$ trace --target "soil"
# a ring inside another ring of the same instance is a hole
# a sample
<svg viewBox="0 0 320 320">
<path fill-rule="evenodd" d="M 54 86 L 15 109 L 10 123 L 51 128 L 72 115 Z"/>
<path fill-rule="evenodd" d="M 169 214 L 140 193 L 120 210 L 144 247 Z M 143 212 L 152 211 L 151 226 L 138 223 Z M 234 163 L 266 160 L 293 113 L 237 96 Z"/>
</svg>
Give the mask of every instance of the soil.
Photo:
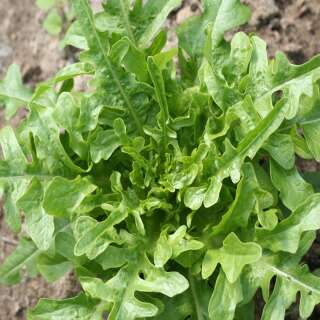
<svg viewBox="0 0 320 320">
<path fill-rule="evenodd" d="M 20 64 L 25 83 L 32 87 L 38 82 L 46 79 L 51 76 L 64 65 L 74 58 L 72 53 L 59 49 L 59 39 L 48 35 L 41 27 L 45 14 L 36 8 L 34 0 L 0 0 L 0 79 L 4 75 L 8 66 L 12 63 Z M 266 40 L 270 55 L 274 56 L 277 51 L 284 51 L 293 63 L 302 63 L 312 56 L 320 52 L 319 36 L 320 32 L 320 0 L 243 0 L 253 8 L 253 14 L 250 23 L 243 28 L 246 32 L 254 32 Z M 39 277 L 31 279 L 27 278 L 20 284 L 9 288 L 0 285 L 0 320 L 26 320 L 26 309 L 35 305 L 39 297 L 49 297 L 62 298 L 72 296 L 79 290 L 79 286 L 72 274 L 69 274 L 54 284 L 48 284 Z M 172 28 L 189 16 L 197 14 L 202 10 L 198 0 L 185 0 L 183 6 L 171 14 L 168 27 Z M 0 264 L 15 247 L 16 239 L 4 224 L 2 215 L 0 212 Z M 320 237 L 318 237 L 313 249 L 305 259 L 313 270 L 320 267 Z M 301 170 L 310 171 L 319 171 L 320 165 L 314 162 L 303 162 L 299 161 L 298 164 Z M 294 308 L 288 320 L 297 320 L 298 316 Z M 176 40 L 172 33 L 170 37 L 170 47 L 175 44 Z M 4 125 L 3 113 L 0 109 L 0 127 Z M 320 319 L 320 313 L 316 311 L 311 319 Z M 94 0 L 96 9 L 99 9 L 99 0 Z M 15 125 L 24 114 L 20 114 L 14 122 Z M 256 319 L 260 319 L 259 311 Z"/>
</svg>

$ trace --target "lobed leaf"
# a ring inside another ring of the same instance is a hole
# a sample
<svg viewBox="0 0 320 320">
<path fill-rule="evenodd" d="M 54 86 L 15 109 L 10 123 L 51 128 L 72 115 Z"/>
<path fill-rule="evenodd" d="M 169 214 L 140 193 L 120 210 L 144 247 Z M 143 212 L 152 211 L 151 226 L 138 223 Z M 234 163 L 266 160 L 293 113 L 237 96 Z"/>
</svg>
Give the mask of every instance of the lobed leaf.
<svg viewBox="0 0 320 320">
<path fill-rule="evenodd" d="M 237 0 L 204 0 L 202 14 L 187 19 L 178 29 L 179 47 L 166 50 L 167 33 L 162 27 L 167 16 L 181 4 L 180 0 L 141 1 L 111 0 L 103 2 L 101 11 L 94 14 L 88 0 L 73 0 L 76 18 L 61 44 L 80 48 L 79 62 L 66 66 L 51 79 L 38 85 L 32 94 L 23 86 L 17 66 L 11 66 L 4 81 L 0 82 L 0 98 L 10 116 L 25 105 L 27 114 L 16 130 L 6 127 L 1 130 L 0 191 L 4 200 L 5 218 L 11 229 L 22 236 L 19 245 L 0 267 L 0 283 L 9 284 L 19 283 L 26 268 L 31 277 L 39 273 L 50 283 L 72 270 L 81 283 L 83 291 L 76 297 L 63 300 L 42 299 L 28 314 L 28 319 L 100 319 L 108 313 L 108 319 L 237 319 L 255 319 L 255 299 L 260 289 L 265 303 L 261 319 L 284 319 L 291 304 L 299 302 L 300 318 L 308 318 L 320 300 L 319 276 L 302 263 L 319 230 L 319 185 L 316 173 L 300 173 L 295 157 L 319 160 L 318 138 L 320 57 L 316 57 L 301 65 L 292 65 L 282 53 L 269 61 L 265 42 L 255 35 L 236 33 L 231 41 L 224 40 L 224 34 L 246 22 L 249 17 L 249 9 Z M 43 7 L 51 8 L 51 2 L 37 1 Z M 78 76 L 84 84 L 80 91 L 76 85 Z M 54 29 L 59 26 L 53 18 Z"/>
</svg>

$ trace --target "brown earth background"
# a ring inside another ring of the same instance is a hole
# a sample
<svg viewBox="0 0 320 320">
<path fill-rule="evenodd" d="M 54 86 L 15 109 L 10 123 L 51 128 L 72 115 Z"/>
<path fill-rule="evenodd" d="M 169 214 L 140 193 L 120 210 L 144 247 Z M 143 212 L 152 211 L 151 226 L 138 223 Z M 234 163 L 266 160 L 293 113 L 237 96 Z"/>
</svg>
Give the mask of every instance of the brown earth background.
<svg viewBox="0 0 320 320">
<path fill-rule="evenodd" d="M 35 5 L 35 0 L 0 0 L 0 78 L 4 77 L 7 67 L 12 63 L 20 64 L 24 81 L 29 87 L 34 87 L 37 82 L 45 80 L 51 76 L 61 67 L 74 60 L 74 53 L 69 50 L 59 50 L 59 38 L 50 36 L 42 29 L 41 24 L 45 16 Z M 302 63 L 312 56 L 320 52 L 320 0 L 244 0 L 253 8 L 253 13 L 250 23 L 243 28 L 247 31 L 256 33 L 267 41 L 270 55 L 274 55 L 276 51 L 284 51 L 293 63 Z M 53 284 L 49 284 L 39 277 L 31 279 L 25 278 L 21 284 L 11 287 L 0 286 L 0 320 L 25 320 L 27 308 L 34 306 L 40 297 L 46 297 L 63 298 L 72 296 L 81 289 L 71 273 Z M 0 264 L 17 245 L 17 239 L 7 228 L 3 222 L 2 212 L 0 212 Z M 182 6 L 171 15 L 168 24 L 169 28 L 173 27 L 190 15 L 197 14 L 200 10 L 199 0 L 185 0 Z M 307 261 L 311 269 L 320 268 L 320 241 L 317 241 L 308 255 Z M 309 171 L 320 171 L 320 165 L 314 162 L 299 162 L 299 169 Z M 294 320 L 299 320 L 294 307 L 287 319 Z M 3 110 L 0 109 L 0 126 L 5 125 Z M 320 320 L 320 313 L 317 309 L 311 319 Z M 257 319 L 260 319 L 259 310 L 261 303 L 258 298 L 257 305 Z M 170 40 L 170 45 L 174 45 L 176 41 L 173 35 Z M 93 0 L 95 7 L 99 9 L 99 0 Z M 21 114 L 13 120 L 13 125 L 18 122 Z"/>
</svg>

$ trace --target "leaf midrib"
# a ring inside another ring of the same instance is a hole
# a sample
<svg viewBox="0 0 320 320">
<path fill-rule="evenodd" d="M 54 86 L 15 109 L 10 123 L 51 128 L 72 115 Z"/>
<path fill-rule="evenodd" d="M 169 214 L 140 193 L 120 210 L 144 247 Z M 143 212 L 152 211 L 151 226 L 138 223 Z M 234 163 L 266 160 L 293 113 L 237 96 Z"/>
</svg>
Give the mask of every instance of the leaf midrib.
<svg viewBox="0 0 320 320">
<path fill-rule="evenodd" d="M 268 125 L 264 126 L 262 131 L 261 129 L 258 133 L 247 145 L 243 147 L 238 150 L 239 146 L 241 146 L 241 144 L 245 139 L 242 140 L 239 145 L 237 149 L 235 150 L 237 154 L 228 161 L 224 162 L 224 165 L 221 167 L 219 169 L 214 176 L 214 177 L 218 177 L 222 178 L 224 176 L 220 173 L 222 172 L 222 173 L 226 171 L 226 168 L 229 168 L 233 162 L 238 160 L 243 161 L 243 157 L 244 159 L 248 153 L 248 152 L 252 146 L 253 145 L 259 140 L 260 140 L 261 136 L 264 135 L 266 130 L 274 124 L 274 117 L 272 117 L 271 121 Z M 280 107 L 278 111 L 278 109 L 274 109 L 270 112 L 274 112 L 277 116 L 281 111 Z M 267 117 L 262 120 L 261 119 L 260 125 L 263 121 L 267 122 Z M 258 125 L 253 131 L 257 129 Z M 271 117 L 269 112 L 269 116 Z"/>
<path fill-rule="evenodd" d="M 124 22 L 124 26 L 126 30 L 128 36 L 131 41 L 135 44 L 136 44 L 136 41 L 133 33 L 132 30 L 127 13 L 126 7 L 124 3 L 124 0 L 119 0 L 120 4 L 121 14 Z"/>
<path fill-rule="evenodd" d="M 270 95 L 275 92 L 281 90 L 282 90 L 282 88 L 293 83 L 311 75 L 317 71 L 320 71 L 320 67 L 316 67 L 308 72 L 297 77 L 291 78 L 293 79 L 288 80 L 283 83 L 276 86 L 270 89 L 264 93 L 259 97 L 254 100 L 254 103 L 259 100 L 264 98 L 268 95 Z"/>
<path fill-rule="evenodd" d="M 82 4 L 82 6 L 88 18 L 90 25 L 95 37 L 100 50 L 103 54 L 104 59 L 111 74 L 119 90 L 121 95 L 123 98 L 136 125 L 141 135 L 144 135 L 142 125 L 129 99 L 122 86 L 120 81 L 117 76 L 113 68 L 109 58 L 105 49 L 101 42 L 100 38 L 97 33 L 92 16 L 89 11 L 89 7 L 87 5 L 86 0 L 80 0 Z"/>
<path fill-rule="evenodd" d="M 3 278 L 7 278 L 11 275 L 17 273 L 23 266 L 27 264 L 27 262 L 31 260 L 32 258 L 41 253 L 41 250 L 36 247 L 35 246 L 35 251 L 25 259 L 21 261 L 21 262 L 8 272 L 4 274 L 3 273 Z"/>
<path fill-rule="evenodd" d="M 36 177 L 42 179 L 52 179 L 58 176 L 51 175 L 33 174 L 26 174 L 24 175 L 0 175 L 0 179 L 25 179 L 29 178 L 30 179 L 34 177 Z"/>
<path fill-rule="evenodd" d="M 3 278 L 6 278 L 13 273 L 19 272 L 19 271 L 23 266 L 37 255 L 47 251 L 45 251 L 38 248 L 33 241 L 32 242 L 34 246 L 34 252 L 25 259 L 24 259 L 17 265 L 7 273 L 3 274 Z M 54 239 L 57 234 L 64 231 L 65 230 L 70 227 L 70 223 L 69 223 L 63 227 L 62 228 L 55 231 L 53 238 Z"/>
<path fill-rule="evenodd" d="M 319 71 L 320 73 L 320 66 L 316 68 L 315 68 L 304 74 L 293 78 L 284 82 L 283 83 L 271 88 L 259 96 L 254 99 L 253 104 L 255 104 L 261 100 L 262 100 L 267 96 L 269 96 L 273 94 L 271 93 L 282 90 L 284 86 L 285 87 L 296 81 L 298 81 L 308 76 L 317 71 Z M 242 100 L 235 103 L 231 106 L 230 105 L 229 109 L 233 109 L 239 107 L 243 102 L 243 100 Z"/>
<path fill-rule="evenodd" d="M 304 289 L 309 292 L 313 292 L 320 296 L 320 290 L 309 285 L 303 282 L 297 278 L 293 275 L 289 273 L 284 271 L 277 267 L 273 265 L 266 263 L 266 267 L 271 271 L 277 275 L 286 279 L 288 279 L 294 283 L 299 287 Z"/>
<path fill-rule="evenodd" d="M 282 84 L 275 87 L 269 90 L 262 95 L 256 99 L 255 98 L 254 103 L 265 98 L 267 96 L 271 94 L 276 91 L 277 91 L 295 81 L 310 75 L 317 70 L 320 71 L 320 67 L 317 67 L 307 73 L 296 78 L 291 79 L 287 81 Z M 241 156 L 245 155 L 255 141 L 260 138 L 263 132 L 259 132 L 259 133 L 256 137 L 253 142 L 248 145 L 247 147 L 242 150 L 241 151 L 241 155 L 240 157 L 237 153 L 237 156 L 232 158 L 231 160 L 224 164 L 225 165 L 221 168 L 219 170 L 214 176 L 220 176 L 220 172 L 224 171 L 225 169 L 226 168 L 230 166 L 235 160 L 241 158 Z M 234 105 L 232 106 L 235 106 L 242 103 L 242 101 L 240 101 Z M 273 120 L 272 122 L 270 125 L 273 125 Z M 255 129 L 252 130 L 254 130 L 259 126 L 257 125 Z M 239 146 L 242 143 L 240 142 Z M 265 119 L 261 120 L 264 121 L 264 120 Z"/>
<path fill-rule="evenodd" d="M 27 105 L 30 102 L 20 97 L 13 95 L 5 94 L 1 94 L 0 92 L 0 96 L 5 98 L 8 99 L 13 99 Z"/>
<path fill-rule="evenodd" d="M 217 28 L 218 17 L 220 16 L 224 2 L 224 0 L 222 0 L 219 5 L 219 6 L 218 10 L 214 19 L 214 23 L 212 29 L 213 33 L 215 33 L 215 31 Z"/>
<path fill-rule="evenodd" d="M 181 3 L 181 0 L 168 0 L 162 8 L 157 13 L 153 18 L 151 22 L 143 32 L 139 39 L 139 43 L 143 48 L 147 46 L 148 44 L 156 34 L 158 28 L 155 26 L 157 26 L 156 22 L 164 15 L 166 16 L 169 15 L 164 13 L 166 13 L 170 12 L 174 7 L 178 7 Z M 160 26 L 160 24 L 157 25 Z"/>
</svg>

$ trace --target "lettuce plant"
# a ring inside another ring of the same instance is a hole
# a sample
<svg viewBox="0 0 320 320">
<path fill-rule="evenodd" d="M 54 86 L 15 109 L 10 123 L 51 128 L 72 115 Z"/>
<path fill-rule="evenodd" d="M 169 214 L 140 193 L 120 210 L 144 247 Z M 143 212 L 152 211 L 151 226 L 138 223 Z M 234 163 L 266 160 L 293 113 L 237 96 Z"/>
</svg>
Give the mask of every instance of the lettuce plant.
<svg viewBox="0 0 320 320">
<path fill-rule="evenodd" d="M 64 19 L 69 23 L 73 20 L 74 16 L 73 12 L 70 7 L 71 7 L 71 0 L 36 0 L 36 5 L 42 10 L 46 12 L 46 16 L 43 22 L 43 28 L 51 35 L 58 35 L 62 32 Z"/>
<path fill-rule="evenodd" d="M 0 94 L 10 116 L 21 106 L 27 106 L 28 114 L 16 130 L 6 127 L 1 130 L 2 159 L 0 163 L 0 178 L 6 220 L 10 228 L 21 236 L 19 245 L 0 267 L 0 281 L 5 284 L 17 284 L 25 272 L 32 276 L 39 273 L 49 281 L 54 281 L 73 269 L 83 289 L 78 296 L 64 300 L 42 299 L 28 314 L 29 320 L 52 319 L 103 319 L 107 313 L 109 320 L 164 319 L 230 320 L 255 319 L 255 299 L 258 294 L 265 302 L 261 319 L 284 319 L 287 309 L 297 301 L 301 319 L 307 319 L 320 301 L 320 278 L 303 263 L 320 227 L 320 196 L 311 182 L 306 181 L 295 165 L 295 157 L 320 160 L 320 90 L 320 55 L 301 65 L 292 65 L 281 52 L 268 61 L 265 42 L 254 34 L 236 33 L 230 43 L 224 39 L 224 33 L 248 21 L 251 12 L 238 0 L 204 0 L 202 14 L 188 19 L 177 28 L 179 48 L 165 49 L 167 33 L 161 28 L 169 13 L 181 4 L 181 0 L 108 0 L 103 5 L 103 11 L 93 15 L 88 0 L 73 0 L 76 19 L 66 36 L 65 42 L 81 49 L 80 62 L 67 66 L 48 82 L 39 84 L 33 93 L 23 86 L 17 66 L 12 66 L 0 86 Z M 77 90 L 73 80 L 81 76 L 87 84 L 87 90 Z"/>
</svg>

